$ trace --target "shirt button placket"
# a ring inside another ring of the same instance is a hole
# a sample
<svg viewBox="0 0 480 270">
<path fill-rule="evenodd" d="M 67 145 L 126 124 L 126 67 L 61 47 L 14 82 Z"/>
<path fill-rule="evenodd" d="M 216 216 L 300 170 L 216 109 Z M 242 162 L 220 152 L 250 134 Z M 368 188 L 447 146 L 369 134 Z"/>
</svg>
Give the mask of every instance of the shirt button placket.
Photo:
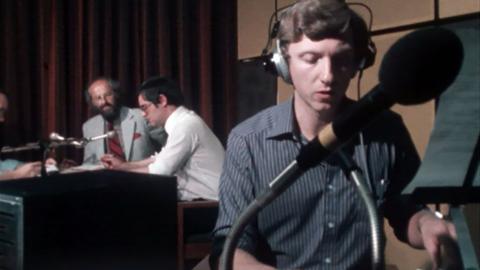
<svg viewBox="0 0 480 270">
<path fill-rule="evenodd" d="M 337 232 L 335 228 L 335 221 L 337 217 L 336 214 L 337 209 L 334 203 L 336 195 L 334 183 L 333 181 L 328 181 L 325 190 L 325 201 L 327 202 L 324 217 L 326 222 L 324 225 L 326 229 L 325 231 L 324 240 L 329 243 L 325 253 L 324 254 L 323 262 L 326 269 L 331 269 L 333 262 L 332 256 L 333 258 L 332 250 L 336 247 L 334 243 L 335 241 Z M 331 176 L 327 168 L 325 171 L 325 179 L 329 179 L 334 180 Z"/>
</svg>

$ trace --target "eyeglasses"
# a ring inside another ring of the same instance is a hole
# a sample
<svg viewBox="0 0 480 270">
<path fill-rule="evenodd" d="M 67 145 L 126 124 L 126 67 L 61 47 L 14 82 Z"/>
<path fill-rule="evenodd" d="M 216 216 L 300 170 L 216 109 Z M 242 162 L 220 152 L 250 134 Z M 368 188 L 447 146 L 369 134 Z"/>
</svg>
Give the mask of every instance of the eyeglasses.
<svg viewBox="0 0 480 270">
<path fill-rule="evenodd" d="M 144 112 L 152 105 L 154 104 L 152 103 L 145 103 L 139 106 L 139 108 Z"/>
</svg>

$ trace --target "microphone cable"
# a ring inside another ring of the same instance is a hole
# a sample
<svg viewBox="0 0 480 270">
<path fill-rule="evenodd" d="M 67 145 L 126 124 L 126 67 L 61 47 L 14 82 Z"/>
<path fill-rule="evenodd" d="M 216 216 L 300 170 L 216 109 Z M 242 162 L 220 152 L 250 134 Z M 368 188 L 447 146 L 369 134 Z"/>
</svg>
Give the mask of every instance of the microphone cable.
<svg viewBox="0 0 480 270">
<path fill-rule="evenodd" d="M 281 8 L 278 9 L 278 5 L 277 0 L 274 1 L 275 9 L 275 10 L 270 17 L 269 20 L 267 32 L 267 41 L 264 48 L 262 50 L 261 55 L 266 55 L 271 47 L 272 41 L 277 35 L 280 21 L 278 19 L 278 14 L 282 11 L 286 9 L 287 9 L 295 4 L 290 4 Z M 275 22 L 272 28 L 272 23 L 274 19 L 275 17 Z"/>
</svg>

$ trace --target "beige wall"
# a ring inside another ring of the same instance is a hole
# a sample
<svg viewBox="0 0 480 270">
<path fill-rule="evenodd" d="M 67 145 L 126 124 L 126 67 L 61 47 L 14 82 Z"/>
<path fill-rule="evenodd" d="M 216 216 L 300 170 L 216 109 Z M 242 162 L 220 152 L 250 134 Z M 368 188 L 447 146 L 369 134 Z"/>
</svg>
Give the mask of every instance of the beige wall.
<svg viewBox="0 0 480 270">
<path fill-rule="evenodd" d="M 266 44 L 268 21 L 274 10 L 274 0 L 238 0 L 238 54 L 240 59 L 261 55 L 261 51 Z M 434 0 L 365 0 L 360 2 L 364 2 L 373 10 L 374 18 L 372 30 L 378 30 L 413 23 L 434 20 Z M 434 117 L 434 102 L 428 103 L 416 106 L 394 106 L 393 110 L 401 114 L 411 134 L 419 153 L 423 157 L 433 125 Z M 388 264 L 395 265 L 401 270 L 425 268 L 428 263 L 428 257 L 424 251 L 415 250 L 395 239 L 388 224 L 385 228 L 388 240 L 386 248 L 386 260 Z M 365 71 L 362 81 L 362 96 L 377 83 L 378 66 L 384 53 L 397 39 L 406 34 L 406 32 L 397 32 L 373 37 L 378 50 L 376 65 Z M 440 18 L 471 13 L 480 11 L 480 0 L 440 0 Z M 291 86 L 284 83 L 279 78 L 278 89 L 278 101 L 284 100 L 291 95 L 293 90 Z M 357 98 L 355 89 L 356 79 L 346 94 L 353 98 Z M 294 2 L 293 0 L 278 0 L 278 8 L 282 7 Z M 476 217 L 473 227 L 478 229 L 474 239 L 479 239 L 478 232 L 479 222 Z M 369 14 L 360 8 L 354 7 L 363 17 Z M 473 212 L 479 214 L 478 206 Z"/>
</svg>

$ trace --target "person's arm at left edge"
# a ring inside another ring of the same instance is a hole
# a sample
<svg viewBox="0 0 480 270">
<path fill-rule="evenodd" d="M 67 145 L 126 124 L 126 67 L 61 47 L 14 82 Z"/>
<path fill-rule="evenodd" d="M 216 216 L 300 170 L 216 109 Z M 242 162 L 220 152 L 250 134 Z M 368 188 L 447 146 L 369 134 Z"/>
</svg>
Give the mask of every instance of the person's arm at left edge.
<svg viewBox="0 0 480 270">
<path fill-rule="evenodd" d="M 6 171 L 0 174 L 0 180 L 7 180 L 11 179 L 28 178 L 37 176 L 40 174 L 41 166 L 41 162 L 37 161 L 38 162 L 29 162 L 21 165 L 14 169 L 15 170 Z"/>
</svg>

